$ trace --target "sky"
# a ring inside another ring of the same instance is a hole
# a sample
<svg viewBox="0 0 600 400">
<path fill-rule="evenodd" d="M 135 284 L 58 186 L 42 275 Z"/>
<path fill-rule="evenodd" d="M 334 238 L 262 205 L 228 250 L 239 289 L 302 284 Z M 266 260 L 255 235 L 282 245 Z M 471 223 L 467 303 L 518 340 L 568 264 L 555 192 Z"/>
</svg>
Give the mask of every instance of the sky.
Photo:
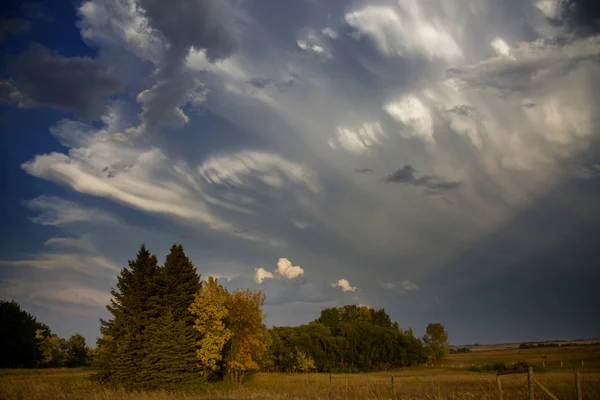
<svg viewBox="0 0 600 400">
<path fill-rule="evenodd" d="M 600 9 L 594 0 L 309 0 L 287 1 L 231 0 L 107 0 L 20 2 L 3 1 L 0 23 L 0 172 L 0 298 L 15 300 L 62 337 L 80 332 L 93 344 L 118 274 L 144 242 L 162 263 L 172 243 L 181 243 L 204 279 L 213 275 L 231 290 L 247 288 L 266 292 L 266 325 L 298 325 L 314 320 L 324 308 L 353 304 L 385 309 L 401 327 L 422 335 L 428 322 L 444 323 L 452 344 L 492 343 L 600 337 L 600 130 Z"/>
</svg>

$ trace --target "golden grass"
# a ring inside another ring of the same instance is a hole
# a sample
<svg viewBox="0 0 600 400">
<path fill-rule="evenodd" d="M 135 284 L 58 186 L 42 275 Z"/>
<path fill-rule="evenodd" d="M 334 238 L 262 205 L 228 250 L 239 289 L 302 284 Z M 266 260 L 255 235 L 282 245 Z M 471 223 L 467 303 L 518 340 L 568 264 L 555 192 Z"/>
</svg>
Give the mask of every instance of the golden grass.
<svg viewBox="0 0 600 400">
<path fill-rule="evenodd" d="M 84 371 L 58 370 L 28 371 L 5 370 L 0 373 L 0 399 L 5 400 L 73 400 L 77 399 L 128 400 L 223 399 L 264 399 L 268 400 L 283 399 L 392 399 L 391 374 L 361 374 L 333 375 L 331 384 L 329 374 L 290 375 L 259 373 L 244 385 L 238 386 L 223 383 L 213 384 L 186 392 L 171 392 L 159 391 L 142 393 L 113 390 L 93 383 L 87 379 L 90 372 Z M 407 370 L 395 372 L 397 399 L 437 399 L 438 389 L 442 399 L 464 400 L 471 399 L 498 399 L 495 374 L 461 372 L 437 374 L 437 371 Z M 572 372 L 535 373 L 535 377 L 561 399 L 575 399 L 574 378 Z M 504 398 L 512 400 L 526 399 L 527 375 L 510 375 L 501 377 L 504 391 Z M 582 372 L 581 377 L 584 400 L 600 400 L 600 372 Z M 545 399 L 538 390 L 536 399 Z"/>
<path fill-rule="evenodd" d="M 245 399 L 326 399 L 330 400 L 355 399 L 392 399 L 391 373 L 345 374 L 333 374 L 331 384 L 329 374 L 288 375 L 284 374 L 258 373 L 242 386 L 220 383 L 205 386 L 199 385 L 195 390 L 172 392 L 160 391 L 137 393 L 114 390 L 91 382 L 88 378 L 91 373 L 89 369 L 52 369 L 48 370 L 0 370 L 0 400 L 66 400 L 87 399 L 106 400 Z M 563 369 L 551 367 L 542 372 L 536 372 L 535 377 L 562 400 L 576 399 L 573 370 L 571 366 L 583 359 L 585 364 L 581 371 L 583 398 L 587 400 L 600 400 L 600 347 L 571 348 L 566 351 L 560 348 L 518 350 L 514 349 L 491 350 L 450 356 L 442 368 L 440 362 L 434 367 L 415 367 L 394 371 L 397 399 L 426 400 L 443 399 L 461 400 L 498 399 L 495 373 L 468 372 L 466 365 L 499 362 L 507 363 L 522 360 L 541 365 L 541 359 L 550 363 L 563 360 Z M 523 374 L 501 376 L 505 400 L 526 400 L 527 377 Z M 536 389 L 536 400 L 547 399 L 540 391 Z M 462 362 L 464 369 L 457 368 Z"/>
</svg>

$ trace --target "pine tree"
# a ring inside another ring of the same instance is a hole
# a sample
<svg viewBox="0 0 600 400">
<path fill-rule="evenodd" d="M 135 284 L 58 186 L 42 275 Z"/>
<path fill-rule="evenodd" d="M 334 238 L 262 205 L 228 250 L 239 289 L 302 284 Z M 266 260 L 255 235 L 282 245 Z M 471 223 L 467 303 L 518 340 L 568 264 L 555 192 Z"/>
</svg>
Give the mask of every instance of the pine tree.
<svg viewBox="0 0 600 400">
<path fill-rule="evenodd" d="M 171 308 L 174 320 L 177 321 L 185 319 L 190 327 L 194 324 L 194 317 L 189 313 L 187 309 L 194 300 L 194 296 L 200 288 L 201 284 L 201 279 L 190 259 L 187 257 L 181 244 L 173 244 L 161 270 L 161 288 L 163 292 L 163 300 L 161 303 L 164 308 Z"/>
<path fill-rule="evenodd" d="M 189 329 L 184 319 L 177 321 L 170 309 L 166 309 L 159 318 L 154 319 L 147 329 L 147 337 L 152 350 L 146 357 L 140 368 L 145 377 L 145 387 L 149 389 L 173 389 L 183 387 L 199 377 L 195 349 L 195 336 L 194 331 Z"/>
<path fill-rule="evenodd" d="M 98 342 L 99 351 L 94 364 L 98 371 L 96 377 L 100 380 L 130 388 L 145 386 L 144 375 L 140 373 L 140 366 L 145 358 L 151 351 L 148 342 L 146 329 L 152 318 L 157 318 L 160 314 L 160 288 L 157 280 L 159 269 L 156 257 L 150 253 L 146 246 L 142 244 L 135 260 L 129 260 L 129 268 L 123 268 L 117 279 L 117 288 L 111 290 L 112 298 L 107 308 L 114 318 L 107 321 L 101 320 L 101 332 L 103 336 Z"/>
</svg>

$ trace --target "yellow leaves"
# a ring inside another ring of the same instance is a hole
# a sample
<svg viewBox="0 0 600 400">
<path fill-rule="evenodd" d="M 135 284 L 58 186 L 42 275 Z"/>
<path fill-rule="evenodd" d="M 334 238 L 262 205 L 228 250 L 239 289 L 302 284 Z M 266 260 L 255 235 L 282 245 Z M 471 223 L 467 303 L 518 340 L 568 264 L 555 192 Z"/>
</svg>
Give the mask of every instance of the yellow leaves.
<svg viewBox="0 0 600 400">
<path fill-rule="evenodd" d="M 265 300 L 265 296 L 261 291 L 237 290 L 232 294 L 228 293 L 224 287 L 218 284 L 216 279 L 209 277 L 207 281 L 197 293 L 193 302 L 188 309 L 196 318 L 194 328 L 203 336 L 198 342 L 197 356 L 199 363 L 203 366 L 206 373 L 218 370 L 222 360 L 228 375 L 235 381 L 240 381 L 247 371 L 257 370 L 259 366 L 256 359 L 266 351 L 269 337 L 264 321 L 264 316 L 262 309 Z M 222 353 L 227 344 L 227 354 Z"/>
<path fill-rule="evenodd" d="M 200 365 L 204 368 L 205 374 L 210 371 L 215 371 L 219 369 L 219 363 L 222 359 L 222 350 L 226 343 L 231 338 L 232 334 L 225 324 L 225 319 L 230 315 L 226 305 L 230 296 L 224 287 L 218 284 L 216 279 L 209 277 L 208 281 L 203 285 L 195 296 L 193 303 L 189 306 L 188 311 L 197 317 L 193 328 L 203 336 L 197 343 L 198 347 L 196 355 Z"/>
</svg>

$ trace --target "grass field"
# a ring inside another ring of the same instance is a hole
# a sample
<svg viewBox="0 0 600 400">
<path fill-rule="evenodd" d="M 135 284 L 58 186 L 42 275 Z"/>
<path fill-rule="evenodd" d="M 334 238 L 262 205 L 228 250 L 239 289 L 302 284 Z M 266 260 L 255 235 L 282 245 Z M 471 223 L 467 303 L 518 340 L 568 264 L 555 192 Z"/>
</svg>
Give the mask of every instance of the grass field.
<svg viewBox="0 0 600 400">
<path fill-rule="evenodd" d="M 331 376 L 331 384 L 329 374 L 297 374 L 293 375 L 258 373 L 242 386 L 220 383 L 197 387 L 193 390 L 174 392 L 127 393 L 99 386 L 89 381 L 90 370 L 61 369 L 57 370 L 0 370 L 0 399 L 47 400 L 95 399 L 112 400 L 122 399 L 129 400 L 222 399 L 392 399 L 391 373 L 345 374 L 335 374 Z M 491 349 L 464 354 L 453 355 L 444 362 L 444 367 L 439 363 L 432 367 L 416 367 L 393 371 L 397 399 L 498 399 L 495 373 L 468 372 L 465 367 L 475 364 L 502 362 L 509 363 L 521 360 L 541 366 L 542 361 L 551 365 L 545 369 L 539 368 L 534 374 L 536 379 L 546 386 L 561 400 L 576 399 L 573 367 L 580 365 L 583 399 L 588 400 L 600 400 L 600 346 L 562 349 L 558 348 L 521 350 L 512 348 Z M 501 377 L 505 400 L 526 400 L 527 376 L 522 374 Z M 535 395 L 538 400 L 547 398 L 538 390 Z M 558 367 L 563 360 L 563 368 Z"/>
</svg>

